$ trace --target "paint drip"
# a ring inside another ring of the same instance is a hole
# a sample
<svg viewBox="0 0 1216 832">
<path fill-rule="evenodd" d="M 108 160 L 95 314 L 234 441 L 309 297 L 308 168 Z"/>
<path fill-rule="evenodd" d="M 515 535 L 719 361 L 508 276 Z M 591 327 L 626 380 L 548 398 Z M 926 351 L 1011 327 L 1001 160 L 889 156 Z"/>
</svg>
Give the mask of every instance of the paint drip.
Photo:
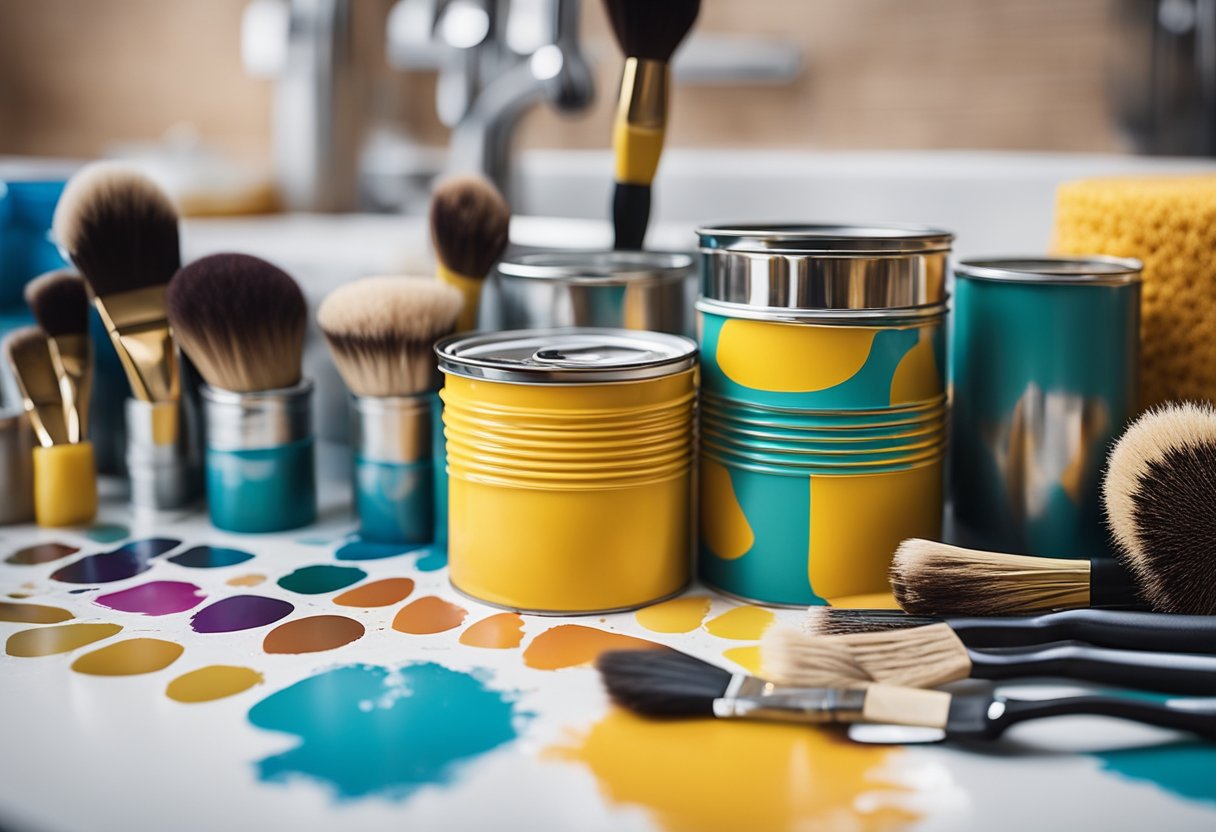
<svg viewBox="0 0 1216 832">
<path fill-rule="evenodd" d="M 206 598 L 201 588 L 192 583 L 173 581 L 153 581 L 148 583 L 96 597 L 93 602 L 118 611 L 156 616 L 178 613 L 193 609 Z"/>
<path fill-rule="evenodd" d="M 278 585 L 284 589 L 301 594 L 324 594 L 351 586 L 367 576 L 366 572 L 357 568 L 322 564 L 298 568 L 278 580 Z"/>
<path fill-rule="evenodd" d="M 698 628 L 710 608 L 710 599 L 705 596 L 690 596 L 673 599 L 640 609 L 635 615 L 639 624 L 646 629 L 658 633 L 688 633 Z"/>
<path fill-rule="evenodd" d="M 82 674 L 100 676 L 125 676 L 152 673 L 166 668 L 178 659 L 185 649 L 176 643 L 154 638 L 135 638 L 106 646 L 77 658 L 72 665 L 72 670 Z"/>
<path fill-rule="evenodd" d="M 467 616 L 467 610 L 436 596 L 424 596 L 403 607 L 396 615 L 392 625 L 393 629 L 405 633 L 422 635 L 443 632 L 459 626 Z"/>
<path fill-rule="evenodd" d="M 52 543 L 41 543 L 25 547 L 14 552 L 6 559 L 6 563 L 17 565 L 36 565 L 55 561 L 79 552 L 79 547 L 71 546 L 66 544 L 50 542 Z"/>
<path fill-rule="evenodd" d="M 9 622 L 35 624 L 49 624 L 58 623 L 69 620 L 74 617 L 70 612 L 62 608 L 24 603 L 0 602 L 0 621 Z"/>
<path fill-rule="evenodd" d="M 262 674 L 250 668 L 238 666 L 218 665 L 211 665 L 188 672 L 172 680 L 166 688 L 166 696 L 175 701 L 185 703 L 195 703 L 208 702 L 236 695 L 264 682 L 264 678 Z"/>
<path fill-rule="evenodd" d="M 536 636 L 525 650 L 523 656 L 525 664 L 529 667 L 542 670 L 556 670 L 590 664 L 603 652 L 616 650 L 665 649 L 663 645 L 640 638 L 605 631 L 581 625 L 567 624 L 552 628 Z"/>
<path fill-rule="evenodd" d="M 168 558 L 170 562 L 183 567 L 200 569 L 221 568 L 236 565 L 252 559 L 255 555 L 242 550 L 205 545 L 193 547 L 181 553 Z"/>
<path fill-rule="evenodd" d="M 111 623 L 85 623 L 81 622 L 19 631 L 8 638 L 6 645 L 6 654 L 16 657 L 39 657 L 66 653 L 81 647 L 110 637 L 122 631 L 123 626 Z"/>
<path fill-rule="evenodd" d="M 468 646 L 497 649 L 517 648 L 523 640 L 523 619 L 518 613 L 504 612 L 490 616 L 475 623 L 466 629 L 459 638 L 460 643 Z"/>
<path fill-rule="evenodd" d="M 705 629 L 713 635 L 723 638 L 735 640 L 759 640 L 765 631 L 776 618 L 771 611 L 753 606 L 741 606 L 730 610 L 716 617 L 705 624 Z"/>
<path fill-rule="evenodd" d="M 334 598 L 334 603 L 338 605 L 368 609 L 392 605 L 400 602 L 410 595 L 416 585 L 411 578 L 389 578 L 367 583 L 349 590 Z"/>
<path fill-rule="evenodd" d="M 267 626 L 284 618 L 294 610 L 294 605 L 281 599 L 252 595 L 241 595 L 222 599 L 202 609 L 191 618 L 191 628 L 200 633 L 222 633 L 239 631 Z"/>
<path fill-rule="evenodd" d="M 266 635 L 263 644 L 264 652 L 271 654 L 300 654 L 326 651 L 338 648 L 357 640 L 364 635 L 365 629 L 361 623 L 352 619 L 335 615 L 319 615 L 293 620 L 280 625 Z"/>
<path fill-rule="evenodd" d="M 51 577 L 59 582 L 79 584 L 101 584 L 127 579 L 146 571 L 151 567 L 150 561 L 180 545 L 181 541 L 168 538 L 151 538 L 130 542 L 113 551 L 90 555 L 58 569 Z"/>
</svg>

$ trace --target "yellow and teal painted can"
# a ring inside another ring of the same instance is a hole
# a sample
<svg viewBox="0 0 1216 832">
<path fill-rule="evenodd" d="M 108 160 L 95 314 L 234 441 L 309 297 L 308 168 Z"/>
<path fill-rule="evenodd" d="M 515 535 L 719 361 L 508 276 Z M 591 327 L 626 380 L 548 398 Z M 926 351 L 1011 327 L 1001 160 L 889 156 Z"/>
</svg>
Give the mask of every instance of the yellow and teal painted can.
<svg viewBox="0 0 1216 832">
<path fill-rule="evenodd" d="M 952 236 L 927 228 L 824 226 L 724 226 L 700 229 L 702 296 L 698 306 L 702 355 L 699 578 L 721 591 L 763 604 L 801 606 L 888 591 L 887 574 L 895 548 L 905 537 L 941 537 L 942 475 L 947 439 L 945 368 L 945 272 Z"/>
<path fill-rule="evenodd" d="M 951 493 L 960 542 L 984 548 L 1043 556 L 1090 557 L 1113 553 L 1100 505 L 1101 474 L 1110 447 L 1137 410 L 1140 289 L 1140 262 L 1110 257 L 1034 257 L 967 260 L 956 269 L 954 333 L 951 354 L 954 406 L 952 434 Z"/>
</svg>

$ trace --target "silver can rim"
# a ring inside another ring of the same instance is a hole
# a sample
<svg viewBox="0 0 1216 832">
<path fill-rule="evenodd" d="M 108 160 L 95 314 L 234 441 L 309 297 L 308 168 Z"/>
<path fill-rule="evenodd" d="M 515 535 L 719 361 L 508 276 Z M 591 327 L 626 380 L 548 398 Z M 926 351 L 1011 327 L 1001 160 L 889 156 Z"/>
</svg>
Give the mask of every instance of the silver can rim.
<svg viewBox="0 0 1216 832">
<path fill-rule="evenodd" d="M 724 317 L 804 325 L 861 326 L 888 326 L 901 323 L 912 325 L 944 319 L 948 309 L 949 296 L 945 296 L 940 303 L 918 306 L 863 309 L 794 309 L 787 307 L 767 307 L 733 303 L 703 297 L 696 302 L 696 309 L 700 312 L 706 312 Z"/>
<path fill-rule="evenodd" d="M 509 279 L 534 280 L 542 282 L 599 286 L 614 286 L 647 283 L 676 282 L 694 279 L 695 261 L 693 254 L 684 252 L 589 250 L 529 252 L 500 262 L 497 267 L 498 275 Z"/>
<path fill-rule="evenodd" d="M 1126 285 L 1140 283 L 1143 263 L 1139 259 L 1100 255 L 1077 256 L 1016 256 L 971 258 L 959 262 L 955 268 L 956 276 L 997 282 L 1048 285 Z"/>
<path fill-rule="evenodd" d="M 696 229 L 701 252 L 728 251 L 767 254 L 815 255 L 851 257 L 895 256 L 951 251 L 954 236 L 952 232 L 935 227 L 894 223 L 866 224 L 834 223 L 791 223 L 761 224 L 732 222 L 702 226 Z"/>
</svg>

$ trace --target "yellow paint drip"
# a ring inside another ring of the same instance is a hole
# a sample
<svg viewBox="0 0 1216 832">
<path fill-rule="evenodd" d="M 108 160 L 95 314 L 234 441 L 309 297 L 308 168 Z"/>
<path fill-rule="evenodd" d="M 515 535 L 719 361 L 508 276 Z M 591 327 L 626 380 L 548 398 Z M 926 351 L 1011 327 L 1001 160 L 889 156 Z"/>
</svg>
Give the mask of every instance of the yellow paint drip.
<svg viewBox="0 0 1216 832">
<path fill-rule="evenodd" d="M 586 765 L 596 777 L 605 796 L 614 803 L 646 807 L 666 832 L 716 832 L 720 830 L 848 830 L 852 832 L 892 832 L 919 819 L 911 811 L 861 797 L 907 790 L 881 778 L 880 772 L 898 752 L 883 748 L 851 744 L 834 732 L 816 727 L 721 720 L 647 720 L 615 709 L 575 745 L 550 749 L 549 756 Z"/>
<path fill-rule="evenodd" d="M 718 557 L 728 560 L 736 559 L 747 553 L 753 546 L 755 537 L 735 494 L 728 470 L 722 464 L 702 456 L 700 466 L 700 526 L 703 543 Z"/>
<path fill-rule="evenodd" d="M 152 638 L 136 638 L 113 644 L 83 655 L 72 663 L 72 670 L 86 675 L 107 676 L 123 676 L 143 674 L 158 671 L 170 665 L 180 657 L 184 649 L 180 644 Z"/>
<path fill-rule="evenodd" d="M 774 615 L 771 611 L 753 606 L 742 606 L 730 610 L 706 623 L 705 628 L 711 634 L 724 638 L 738 640 L 758 640 L 774 620 Z"/>
<path fill-rule="evenodd" d="M 710 598 L 703 596 L 690 596 L 671 600 L 637 610 L 636 617 L 639 624 L 652 632 L 665 633 L 685 633 L 690 632 L 698 627 L 709 610 Z"/>
<path fill-rule="evenodd" d="M 751 646 L 731 648 L 724 651 L 722 655 L 740 666 L 753 675 L 762 676 L 762 667 L 761 648 L 755 644 Z"/>
<path fill-rule="evenodd" d="M 860 327 L 830 327 L 792 326 L 787 323 L 732 319 L 721 325 L 717 350 L 717 362 L 723 373 L 734 382 L 748 388 L 773 392 L 813 392 L 834 387 L 853 377 L 865 364 L 877 330 Z M 758 356 L 783 356 L 789 360 L 757 360 Z"/>
<path fill-rule="evenodd" d="M 74 623 L 20 631 L 10 636 L 6 644 L 7 655 L 18 657 L 38 657 L 66 653 L 78 648 L 115 635 L 123 629 L 121 625 L 109 623 Z"/>
<path fill-rule="evenodd" d="M 265 681 L 262 674 L 250 668 L 237 666 L 211 665 L 194 670 L 177 677 L 168 684 L 165 694 L 172 700 L 184 703 L 198 703 L 212 701 L 241 693 Z"/>
<path fill-rule="evenodd" d="M 920 402 L 940 396 L 943 388 L 937 365 L 933 335 L 936 330 L 927 328 L 920 331 L 918 343 L 901 359 L 894 373 L 891 386 L 890 399 L 892 406 Z"/>
</svg>

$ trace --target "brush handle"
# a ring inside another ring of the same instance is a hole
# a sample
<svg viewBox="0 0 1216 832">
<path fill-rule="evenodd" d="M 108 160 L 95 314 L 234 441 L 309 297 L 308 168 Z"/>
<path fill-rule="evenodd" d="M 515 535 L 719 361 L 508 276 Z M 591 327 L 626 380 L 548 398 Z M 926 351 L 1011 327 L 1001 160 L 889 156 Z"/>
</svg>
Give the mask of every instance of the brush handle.
<svg viewBox="0 0 1216 832">
<path fill-rule="evenodd" d="M 1107 557 L 1095 557 L 1090 559 L 1090 606 L 1100 608 L 1108 607 L 1138 609 L 1148 609 L 1147 605 L 1140 596 L 1138 583 L 1132 574 L 1117 560 Z"/>
<path fill-rule="evenodd" d="M 985 738 L 996 738 L 1012 725 L 1023 722 L 1059 716 L 1082 715 L 1106 716 L 1158 727 L 1192 733 L 1208 740 L 1216 740 L 1216 710 L 1179 707 L 1171 704 L 1108 696 L 1078 696 L 1039 700 L 1027 700 L 998 698 L 994 701 L 1004 706 L 1002 712 L 994 717 L 991 707 L 986 718 Z"/>
<path fill-rule="evenodd" d="M 1079 609 L 1029 617 L 991 617 L 947 618 L 947 622 L 969 648 L 1004 648 L 1040 645 L 1052 642 L 1074 640 L 1102 647 L 1129 650 L 1148 650 L 1208 654 L 1216 654 L 1216 616 L 1174 615 L 1147 612 L 1092 609 Z"/>
<path fill-rule="evenodd" d="M 616 182 L 613 204 L 613 214 L 615 234 L 614 250 L 642 250 L 649 219 L 651 199 L 651 188 L 649 184 L 645 185 Z"/>
<path fill-rule="evenodd" d="M 1054 676 L 1080 681 L 1170 693 L 1201 695 L 1216 695 L 1216 656 L 1119 650 L 1065 643 L 1049 645 L 1038 649 L 1001 652 L 968 651 L 972 664 L 971 678 L 994 680 L 1005 680 L 1039 676 Z"/>
</svg>

